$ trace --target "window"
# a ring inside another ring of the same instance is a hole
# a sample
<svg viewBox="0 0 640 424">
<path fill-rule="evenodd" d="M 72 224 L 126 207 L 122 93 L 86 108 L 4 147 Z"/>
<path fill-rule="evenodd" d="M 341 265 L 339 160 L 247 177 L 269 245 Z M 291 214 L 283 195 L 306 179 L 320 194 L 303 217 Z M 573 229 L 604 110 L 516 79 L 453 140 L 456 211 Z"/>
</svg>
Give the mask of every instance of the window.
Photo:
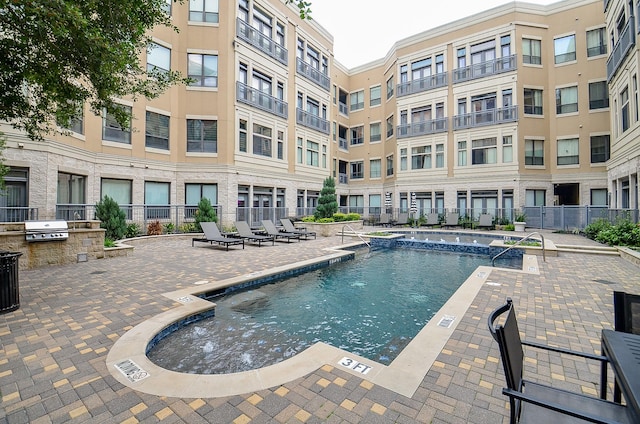
<svg viewBox="0 0 640 424">
<path fill-rule="evenodd" d="M 432 166 L 432 146 L 420 146 L 418 147 L 413 147 L 411 157 L 411 169 L 430 169 Z"/>
<path fill-rule="evenodd" d="M 524 88 L 524 113 L 534 115 L 543 115 L 543 91 L 538 89 L 534 89 Z"/>
<path fill-rule="evenodd" d="M 523 52 L 523 63 L 528 64 L 541 65 L 541 41 L 539 40 L 523 38 L 523 42 L 522 46 Z"/>
<path fill-rule="evenodd" d="M 610 159 L 610 135 L 600 135 L 598 136 L 591 136 L 590 139 L 591 163 L 603 163 Z"/>
<path fill-rule="evenodd" d="M 563 37 L 554 39 L 554 44 L 555 64 L 559 64 L 567 62 L 576 60 L 576 52 L 575 35 L 570 35 Z"/>
<path fill-rule="evenodd" d="M 319 144 L 311 141 L 307 141 L 306 158 L 306 164 L 312 166 L 319 167 Z"/>
<path fill-rule="evenodd" d="M 570 139 L 566 139 L 558 140 L 557 145 L 557 166 L 568 165 L 572 165 L 579 164 L 579 139 L 575 138 Z"/>
<path fill-rule="evenodd" d="M 436 55 L 436 60 L 435 58 L 436 65 L 435 72 L 436 74 L 440 74 L 444 73 L 444 55 L 442 54 L 438 54 L 440 55 Z"/>
<path fill-rule="evenodd" d="M 284 158 L 284 132 L 282 131 L 278 131 L 277 134 L 277 159 L 283 160 Z"/>
<path fill-rule="evenodd" d="M 170 216 L 170 183 L 166 182 L 153 182 L 145 181 L 145 219 L 168 219 Z"/>
<path fill-rule="evenodd" d="M 215 120 L 187 119 L 187 152 L 194 152 L 217 153 L 217 121 Z"/>
<path fill-rule="evenodd" d="M 412 81 L 420 80 L 429 76 L 432 74 L 431 67 L 431 58 L 426 58 L 416 62 L 411 63 L 411 77 Z"/>
<path fill-rule="evenodd" d="M 382 203 L 381 198 L 382 196 L 379 194 L 372 194 L 370 195 L 369 196 L 369 213 L 372 214 L 379 214 L 381 211 L 381 207 Z"/>
<path fill-rule="evenodd" d="M 462 68 L 466 67 L 466 48 L 459 48 L 457 51 L 457 68 Z"/>
<path fill-rule="evenodd" d="M 169 150 L 169 124 L 170 118 L 168 116 L 153 112 L 147 111 L 146 114 L 145 141 L 145 147 L 156 148 L 165 150 Z"/>
<path fill-rule="evenodd" d="M 386 175 L 388 176 L 392 176 L 394 173 L 394 162 L 393 155 L 391 155 L 386 158 L 386 164 L 387 166 L 386 171 Z"/>
<path fill-rule="evenodd" d="M 381 141 L 381 125 L 378 121 L 377 123 L 374 123 L 370 124 L 370 142 L 374 142 Z"/>
<path fill-rule="evenodd" d="M 624 132 L 629 128 L 630 124 L 629 106 L 629 102 L 628 87 L 625 86 L 623 90 L 620 95 L 621 115 L 621 124 L 622 132 Z"/>
<path fill-rule="evenodd" d="M 163 4 L 161 6 L 162 10 L 164 10 L 167 15 L 171 16 L 171 7 L 173 0 L 164 0 Z"/>
<path fill-rule="evenodd" d="M 591 205 L 594 206 L 607 206 L 607 197 L 608 199 L 607 193 L 607 189 L 605 188 L 601 188 L 603 189 L 591 189 Z"/>
<path fill-rule="evenodd" d="M 327 147 L 326 145 L 322 145 L 322 168 L 326 169 L 327 167 Z"/>
<path fill-rule="evenodd" d="M 607 108 L 609 107 L 608 89 L 606 81 L 601 81 L 599 82 L 589 83 L 589 106 L 590 110 L 596 109 Z"/>
<path fill-rule="evenodd" d="M 113 179 L 103 178 L 101 181 L 101 197 L 108 196 L 117 202 L 120 206 L 132 204 L 132 180 L 120 179 Z"/>
<path fill-rule="evenodd" d="M 272 156 L 272 129 L 258 124 L 253 124 L 253 154 L 258 155 L 270 157 Z"/>
<path fill-rule="evenodd" d="M 217 203 L 217 184 L 188 183 L 189 184 L 185 184 L 185 205 L 193 206 L 198 205 L 201 199 L 205 198 L 209 200 L 214 207 Z M 195 210 L 192 212 L 195 213 Z"/>
<path fill-rule="evenodd" d="M 387 81 L 387 100 L 394 96 L 394 80 L 392 75 Z"/>
<path fill-rule="evenodd" d="M 105 110 L 104 112 L 103 125 L 103 132 L 102 136 L 103 140 L 111 141 L 128 144 L 131 144 L 131 106 L 117 105 L 116 107 L 120 109 L 124 113 L 128 114 L 129 117 L 126 128 L 121 127 L 117 121 L 115 115 Z"/>
<path fill-rule="evenodd" d="M 217 23 L 219 22 L 218 7 L 218 0 L 189 0 L 189 21 L 200 22 Z"/>
<path fill-rule="evenodd" d="M 78 134 L 84 134 L 83 106 L 81 103 L 77 103 L 75 110 L 72 116 L 70 116 L 68 121 L 65 125 L 61 122 L 58 122 L 58 125 L 67 130 L 74 132 Z"/>
<path fill-rule="evenodd" d="M 381 103 L 381 86 L 377 86 L 375 87 L 370 88 L 370 106 L 374 106 L 382 104 Z"/>
<path fill-rule="evenodd" d="M 297 139 L 296 157 L 297 155 L 297 163 L 302 164 L 303 162 L 303 139 L 299 137 Z"/>
<path fill-rule="evenodd" d="M 387 137 L 389 137 L 393 136 L 394 130 L 394 119 L 392 114 L 391 116 L 387 118 L 386 123 L 386 131 Z"/>
<path fill-rule="evenodd" d="M 436 168 L 443 168 L 444 166 L 444 144 L 440 143 L 436 145 Z"/>
<path fill-rule="evenodd" d="M 239 151 L 242 152 L 247 152 L 247 121 L 240 118 L 239 123 Z"/>
<path fill-rule="evenodd" d="M 545 203 L 546 191 L 544 190 L 525 190 L 525 206 L 545 206 L 546 202 Z"/>
<path fill-rule="evenodd" d="M 578 88 L 574 86 L 575 87 L 569 87 L 556 89 L 556 114 L 563 114 L 570 113 L 578 111 Z"/>
<path fill-rule="evenodd" d="M 458 147 L 458 166 L 466 166 L 467 164 L 467 142 L 465 141 L 460 141 L 457 143 Z"/>
<path fill-rule="evenodd" d="M 170 49 L 155 43 L 149 43 L 147 50 L 147 71 L 153 73 L 165 73 L 169 71 L 171 67 L 170 62 L 171 51 Z"/>
<path fill-rule="evenodd" d="M 359 91 L 350 94 L 350 111 L 354 111 L 359 110 L 364 108 L 364 91 Z"/>
<path fill-rule="evenodd" d="M 604 27 L 596 29 L 587 31 L 587 57 L 602 55 L 607 54 L 605 34 L 606 29 Z"/>
<path fill-rule="evenodd" d="M 525 165 L 544 165 L 544 140 L 525 140 Z"/>
<path fill-rule="evenodd" d="M 502 141 L 502 147 L 503 163 L 511 163 L 513 160 L 513 147 L 512 136 L 503 136 Z"/>
<path fill-rule="evenodd" d="M 497 139 L 494 137 L 490 138 L 472 140 L 472 165 L 489 164 L 495 164 L 497 161 Z"/>
<path fill-rule="evenodd" d="M 364 142 L 364 128 L 363 126 L 359 126 L 350 129 L 350 144 L 352 145 L 356 145 L 363 144 Z"/>
<path fill-rule="evenodd" d="M 350 165 L 351 174 L 350 177 L 352 179 L 360 179 L 364 178 L 363 166 L 363 162 L 362 161 L 358 161 L 356 162 L 351 162 Z"/>
<path fill-rule="evenodd" d="M 400 151 L 400 170 L 402 171 L 406 171 L 407 169 L 407 161 L 408 163 L 407 156 L 407 148 L 401 148 Z"/>
<path fill-rule="evenodd" d="M 188 77 L 192 80 L 189 85 L 193 86 L 214 87 L 218 87 L 218 56 L 214 55 L 194 54 L 188 54 Z"/>
<path fill-rule="evenodd" d="M 370 160 L 370 178 L 380 178 L 381 176 L 381 160 L 379 159 L 372 159 L 374 160 Z"/>
<path fill-rule="evenodd" d="M 59 172 L 57 182 L 57 204 L 61 205 L 76 204 L 85 204 L 85 198 L 86 176 Z M 79 218 L 86 218 L 83 216 Z"/>
</svg>

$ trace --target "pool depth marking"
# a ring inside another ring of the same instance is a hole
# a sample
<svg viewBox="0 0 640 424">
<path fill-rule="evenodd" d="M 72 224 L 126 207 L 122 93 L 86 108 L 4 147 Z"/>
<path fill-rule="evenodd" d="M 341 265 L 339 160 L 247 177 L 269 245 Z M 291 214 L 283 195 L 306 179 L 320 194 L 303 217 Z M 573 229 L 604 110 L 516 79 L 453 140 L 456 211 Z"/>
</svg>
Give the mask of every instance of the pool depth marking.
<svg viewBox="0 0 640 424">
<path fill-rule="evenodd" d="M 374 368 L 354 359 L 347 357 L 343 357 L 338 363 L 342 366 L 365 375 Z"/>
<path fill-rule="evenodd" d="M 131 359 L 127 359 L 117 363 L 113 366 L 120 371 L 127 379 L 133 383 L 140 381 L 150 376 L 150 374 L 144 370 L 133 361 Z"/>
</svg>

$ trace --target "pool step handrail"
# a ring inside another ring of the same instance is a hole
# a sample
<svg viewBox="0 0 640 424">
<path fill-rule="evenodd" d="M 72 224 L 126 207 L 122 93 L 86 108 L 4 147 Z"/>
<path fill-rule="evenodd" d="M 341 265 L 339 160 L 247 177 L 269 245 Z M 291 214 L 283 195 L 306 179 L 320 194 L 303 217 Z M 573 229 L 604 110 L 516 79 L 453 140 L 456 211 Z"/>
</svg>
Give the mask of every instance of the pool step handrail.
<svg viewBox="0 0 640 424">
<path fill-rule="evenodd" d="M 506 249 L 502 251 L 493 257 L 491 261 L 491 265 L 495 267 L 494 263 L 496 259 L 531 237 L 536 234 L 540 236 L 542 245 L 543 262 L 546 262 L 546 258 L 545 243 L 543 234 L 536 232 L 532 232 L 523 238 L 517 241 Z"/>
<path fill-rule="evenodd" d="M 356 230 L 348 224 L 344 224 L 346 225 L 343 225 L 341 233 L 342 237 L 342 241 L 341 241 L 344 245 L 344 241 L 345 229 L 347 227 L 356 235 L 360 238 L 361 241 L 371 249 L 371 243 L 366 240 L 365 240 L 359 232 L 356 232 Z"/>
</svg>

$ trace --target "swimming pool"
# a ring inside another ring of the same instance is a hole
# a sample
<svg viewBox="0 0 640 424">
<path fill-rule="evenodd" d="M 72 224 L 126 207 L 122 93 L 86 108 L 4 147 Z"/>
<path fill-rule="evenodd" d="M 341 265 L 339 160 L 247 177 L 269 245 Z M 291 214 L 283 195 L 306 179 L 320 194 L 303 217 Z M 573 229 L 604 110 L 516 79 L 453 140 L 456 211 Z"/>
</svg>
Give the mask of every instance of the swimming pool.
<svg viewBox="0 0 640 424">
<path fill-rule="evenodd" d="M 216 316 L 181 328 L 160 341 L 148 353 L 149 360 L 164 368 L 181 372 L 204 374 L 226 373 L 250 370 L 277 363 L 295 355 L 318 341 L 323 341 L 337 347 L 381 363 L 390 363 L 478 266 L 488 264 L 489 260 L 485 257 L 402 249 L 385 249 L 369 254 L 360 254 L 353 260 L 282 281 L 215 300 L 216 304 Z"/>
</svg>

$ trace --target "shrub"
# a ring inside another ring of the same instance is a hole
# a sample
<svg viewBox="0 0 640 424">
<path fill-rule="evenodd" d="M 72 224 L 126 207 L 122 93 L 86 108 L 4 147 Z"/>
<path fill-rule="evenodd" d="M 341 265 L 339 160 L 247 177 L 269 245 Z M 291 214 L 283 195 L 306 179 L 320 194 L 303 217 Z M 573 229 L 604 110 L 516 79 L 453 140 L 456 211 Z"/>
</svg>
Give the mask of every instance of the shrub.
<svg viewBox="0 0 640 424">
<path fill-rule="evenodd" d="M 355 221 L 360 220 L 361 217 L 360 214 L 356 213 L 348 213 L 346 216 L 346 221 Z"/>
<path fill-rule="evenodd" d="M 122 239 L 127 228 L 125 212 L 121 210 L 117 202 L 108 196 L 104 196 L 95 206 L 95 210 L 96 218 L 101 221 L 100 227 L 106 229 L 105 237 L 114 240 Z"/>
<path fill-rule="evenodd" d="M 315 216 L 305 216 L 304 218 L 303 216 L 301 220 L 304 222 L 315 222 L 316 220 Z"/>
<path fill-rule="evenodd" d="M 108 238 L 105 238 L 104 243 L 104 247 L 111 248 L 111 247 L 115 247 L 116 245 L 114 241 Z"/>
<path fill-rule="evenodd" d="M 162 233 L 162 227 L 161 223 L 157 220 L 156 221 L 149 223 L 147 227 L 147 235 L 151 236 L 154 235 L 161 235 Z"/>
<path fill-rule="evenodd" d="M 618 245 L 619 246 L 640 246 L 640 227 L 636 224 L 628 219 L 619 219 L 615 225 L 610 225 L 599 231 L 595 237 L 596 241 L 612 246 Z"/>
<path fill-rule="evenodd" d="M 335 180 L 331 177 L 329 177 L 324 180 L 322 189 L 318 201 L 318 205 L 314 214 L 316 219 L 333 217 L 338 210 L 338 205 L 335 190 Z"/>
<path fill-rule="evenodd" d="M 599 218 L 590 224 L 585 227 L 584 232 L 585 236 L 591 239 L 595 240 L 599 232 L 609 229 L 611 227 L 611 223 L 607 220 L 603 218 Z"/>
<path fill-rule="evenodd" d="M 317 220 L 316 221 L 316 222 L 321 223 L 331 223 L 335 222 L 334 218 L 321 218 Z"/>
<path fill-rule="evenodd" d="M 523 212 L 517 214 L 514 221 L 517 222 L 526 222 L 526 218 L 527 218 L 525 213 Z"/>
<path fill-rule="evenodd" d="M 141 230 L 139 224 L 135 223 L 132 223 L 128 224 L 126 229 L 125 232 L 125 237 L 128 238 L 132 238 L 140 236 L 141 232 Z"/>
<path fill-rule="evenodd" d="M 175 230 L 175 226 L 174 224 L 169 222 L 170 223 L 167 223 L 163 224 L 163 229 L 164 233 L 168 234 L 172 234 Z"/>
<path fill-rule="evenodd" d="M 187 233 L 196 232 L 196 227 L 195 223 L 183 223 L 178 228 L 181 233 Z"/>
<path fill-rule="evenodd" d="M 504 228 L 505 231 L 515 231 L 515 225 L 511 223 L 507 224 L 506 224 Z"/>
<path fill-rule="evenodd" d="M 211 204 L 210 200 L 203 197 L 198 204 L 198 208 L 195 213 L 195 217 L 194 220 L 197 233 L 202 231 L 200 224 L 202 222 L 217 222 L 217 215 L 215 209 Z"/>
</svg>

